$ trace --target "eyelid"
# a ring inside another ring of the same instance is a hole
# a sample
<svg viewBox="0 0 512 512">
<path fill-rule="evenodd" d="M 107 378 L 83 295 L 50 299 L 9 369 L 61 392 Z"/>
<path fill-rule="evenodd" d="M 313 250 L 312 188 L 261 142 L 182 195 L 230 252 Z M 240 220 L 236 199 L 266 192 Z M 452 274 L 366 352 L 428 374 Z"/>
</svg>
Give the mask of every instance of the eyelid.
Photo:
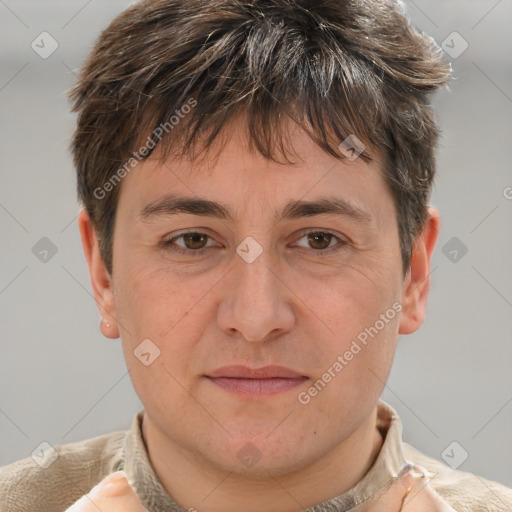
<svg viewBox="0 0 512 512">
<path fill-rule="evenodd" d="M 348 238 L 341 234 L 336 232 L 329 229 L 319 228 L 314 227 L 312 228 L 305 228 L 299 231 L 298 234 L 298 238 L 300 238 L 305 235 L 307 234 L 314 233 L 324 233 L 332 235 L 337 238 L 344 241 L 348 242 Z"/>
</svg>

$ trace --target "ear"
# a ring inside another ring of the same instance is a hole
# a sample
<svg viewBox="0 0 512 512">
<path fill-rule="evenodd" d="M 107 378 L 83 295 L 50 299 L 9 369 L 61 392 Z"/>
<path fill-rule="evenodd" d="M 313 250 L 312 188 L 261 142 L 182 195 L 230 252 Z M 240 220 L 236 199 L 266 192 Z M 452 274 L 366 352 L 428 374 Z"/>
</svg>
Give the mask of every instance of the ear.
<svg viewBox="0 0 512 512">
<path fill-rule="evenodd" d="M 97 235 L 86 209 L 84 209 L 79 213 L 78 221 L 82 244 L 89 271 L 94 297 L 102 319 L 100 326 L 103 336 L 114 339 L 119 338 L 119 330 L 116 319 L 115 307 L 113 291 L 113 284 L 100 253 Z"/>
<path fill-rule="evenodd" d="M 402 309 L 399 330 L 399 334 L 409 334 L 416 331 L 422 324 L 424 320 L 428 295 L 430 288 L 430 266 L 431 258 L 438 236 L 440 224 L 440 218 L 439 213 L 434 207 L 428 207 L 428 217 L 423 230 L 417 237 L 414 242 L 412 252 L 411 266 L 407 273 L 404 283 L 404 287 L 402 301 Z"/>
</svg>

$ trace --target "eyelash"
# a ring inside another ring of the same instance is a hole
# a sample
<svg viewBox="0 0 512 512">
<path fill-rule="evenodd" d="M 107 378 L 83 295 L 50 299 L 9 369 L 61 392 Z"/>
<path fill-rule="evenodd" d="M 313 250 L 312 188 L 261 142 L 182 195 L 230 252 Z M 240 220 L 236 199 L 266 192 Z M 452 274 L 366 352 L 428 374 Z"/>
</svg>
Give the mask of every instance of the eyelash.
<svg viewBox="0 0 512 512">
<path fill-rule="evenodd" d="M 173 242 L 182 237 L 188 234 L 206 235 L 210 241 L 212 239 L 208 234 L 196 231 L 186 231 L 170 239 L 162 241 L 162 244 L 166 250 L 184 255 L 193 255 L 194 257 L 203 255 L 206 252 L 213 247 L 205 247 L 197 250 L 187 249 L 174 245 Z M 301 233 L 301 236 L 296 240 L 299 240 L 310 234 L 318 234 L 320 233 L 330 235 L 338 241 L 338 248 L 333 248 L 337 246 L 317 250 L 311 249 L 318 257 L 331 255 L 340 251 L 348 242 L 342 239 L 331 231 L 325 230 L 309 230 Z"/>
</svg>

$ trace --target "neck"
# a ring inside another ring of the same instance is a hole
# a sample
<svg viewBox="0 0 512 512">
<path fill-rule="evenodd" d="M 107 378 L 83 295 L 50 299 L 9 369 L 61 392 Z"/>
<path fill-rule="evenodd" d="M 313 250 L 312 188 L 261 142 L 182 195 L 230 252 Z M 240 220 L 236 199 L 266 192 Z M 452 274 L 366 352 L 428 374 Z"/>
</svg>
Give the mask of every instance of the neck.
<svg viewBox="0 0 512 512">
<path fill-rule="evenodd" d="M 265 510 L 278 510 L 284 512 L 297 512 L 343 494 L 360 481 L 374 463 L 381 449 L 383 441 L 380 433 L 376 427 L 377 407 L 352 435 L 326 454 L 307 466 L 286 474 L 272 475 L 269 472 L 268 477 L 257 477 L 230 472 L 216 466 L 210 461 L 176 444 L 157 428 L 145 414 L 142 429 L 150 460 L 156 474 L 169 495 L 184 508 L 192 511 L 196 508 L 202 512 L 227 512 L 243 510 L 249 512 Z"/>
</svg>

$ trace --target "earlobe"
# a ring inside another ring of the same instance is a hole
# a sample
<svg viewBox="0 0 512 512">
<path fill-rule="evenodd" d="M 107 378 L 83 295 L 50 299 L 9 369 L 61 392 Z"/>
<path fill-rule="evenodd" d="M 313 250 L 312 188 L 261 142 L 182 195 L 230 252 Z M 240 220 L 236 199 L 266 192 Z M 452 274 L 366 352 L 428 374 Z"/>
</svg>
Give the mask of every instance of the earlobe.
<svg viewBox="0 0 512 512">
<path fill-rule="evenodd" d="M 404 283 L 402 302 L 402 308 L 399 331 L 399 334 L 409 334 L 416 331 L 422 324 L 424 320 L 428 295 L 430 287 L 430 265 L 433 252 L 438 236 L 440 224 L 439 212 L 434 207 L 428 207 L 428 217 L 423 230 L 413 243 L 411 265 L 407 273 Z"/>
<path fill-rule="evenodd" d="M 119 331 L 116 319 L 115 306 L 112 284 L 112 280 L 107 270 L 99 249 L 99 243 L 96 232 L 87 212 L 84 208 L 79 214 L 78 221 L 82 244 L 89 271 L 94 296 L 101 318 L 100 326 L 103 336 L 114 339 L 119 338 Z"/>
</svg>

